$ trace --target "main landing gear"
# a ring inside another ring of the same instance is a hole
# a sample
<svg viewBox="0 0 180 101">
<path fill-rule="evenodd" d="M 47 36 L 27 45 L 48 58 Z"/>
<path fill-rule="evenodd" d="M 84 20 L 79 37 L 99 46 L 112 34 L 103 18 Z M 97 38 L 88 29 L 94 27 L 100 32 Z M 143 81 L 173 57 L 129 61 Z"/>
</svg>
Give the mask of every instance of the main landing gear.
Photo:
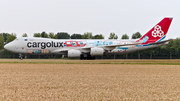
<svg viewBox="0 0 180 101">
<path fill-rule="evenodd" d="M 95 56 L 87 55 L 81 55 L 80 58 L 82 60 L 87 60 L 85 59 L 90 60 L 95 60 Z"/>
</svg>

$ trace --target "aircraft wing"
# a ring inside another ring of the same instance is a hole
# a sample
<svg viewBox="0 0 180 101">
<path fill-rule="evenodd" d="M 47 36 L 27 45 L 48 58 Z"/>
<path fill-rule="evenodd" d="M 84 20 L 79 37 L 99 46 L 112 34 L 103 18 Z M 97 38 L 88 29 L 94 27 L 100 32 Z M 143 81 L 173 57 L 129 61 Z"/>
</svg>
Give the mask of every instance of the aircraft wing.
<svg viewBox="0 0 180 101">
<path fill-rule="evenodd" d="M 90 49 L 95 47 L 98 48 L 103 48 L 105 50 L 111 50 L 119 46 L 127 46 L 138 45 L 142 43 L 137 42 L 139 43 L 127 44 L 122 44 L 114 45 L 100 46 L 87 47 L 83 47 L 75 48 L 74 47 L 68 48 L 58 49 L 52 52 L 58 52 L 62 53 L 67 52 L 67 51 L 72 49 L 79 50 L 82 52 L 90 52 Z"/>
<path fill-rule="evenodd" d="M 84 53 L 89 52 L 90 52 L 90 49 L 95 47 L 98 48 L 103 48 L 105 50 L 111 50 L 115 48 L 116 47 L 121 46 L 119 47 L 123 46 L 127 46 L 138 45 L 143 44 L 141 43 L 137 42 L 139 43 L 127 44 L 122 44 L 114 45 L 100 46 L 87 47 L 83 47 L 75 48 L 74 47 L 68 48 L 58 49 L 52 52 L 58 52 L 63 54 L 72 49 L 79 50 L 82 52 L 86 52 Z M 168 39 L 170 40 L 166 40 L 158 42 L 153 43 L 149 43 L 149 45 L 156 45 L 161 44 L 172 41 L 173 40 L 175 39 Z"/>
<path fill-rule="evenodd" d="M 138 42 L 138 43 L 129 44 L 125 44 L 113 45 L 103 46 L 99 46 L 99 48 L 102 48 L 106 50 L 111 50 L 119 46 L 121 47 L 122 46 L 129 46 L 142 44 Z"/>
</svg>

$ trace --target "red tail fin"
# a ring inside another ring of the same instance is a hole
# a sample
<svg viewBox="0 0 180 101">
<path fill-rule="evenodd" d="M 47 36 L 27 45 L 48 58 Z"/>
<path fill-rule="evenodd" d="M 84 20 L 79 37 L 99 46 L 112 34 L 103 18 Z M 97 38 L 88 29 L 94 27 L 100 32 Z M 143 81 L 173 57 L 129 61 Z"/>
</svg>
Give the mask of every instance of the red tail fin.
<svg viewBox="0 0 180 101">
<path fill-rule="evenodd" d="M 138 40 L 136 41 L 139 42 L 143 42 L 143 44 L 154 43 L 154 42 L 158 42 L 162 40 L 166 37 L 166 34 L 168 30 L 170 25 L 173 18 L 167 17 L 162 20 L 149 31 L 143 36 Z"/>
</svg>

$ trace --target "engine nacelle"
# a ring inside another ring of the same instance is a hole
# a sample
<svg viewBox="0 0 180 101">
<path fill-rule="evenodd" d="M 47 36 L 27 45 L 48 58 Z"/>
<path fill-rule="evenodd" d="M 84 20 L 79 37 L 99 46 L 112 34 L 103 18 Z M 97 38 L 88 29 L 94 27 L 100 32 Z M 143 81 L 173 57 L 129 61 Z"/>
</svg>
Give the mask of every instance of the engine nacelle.
<svg viewBox="0 0 180 101">
<path fill-rule="evenodd" d="M 90 55 L 93 56 L 103 55 L 104 51 L 104 49 L 102 48 L 91 48 Z"/>
<path fill-rule="evenodd" d="M 72 58 L 76 57 L 80 57 L 81 53 L 81 51 L 72 49 L 73 50 L 69 50 L 68 53 L 68 57 Z"/>
</svg>

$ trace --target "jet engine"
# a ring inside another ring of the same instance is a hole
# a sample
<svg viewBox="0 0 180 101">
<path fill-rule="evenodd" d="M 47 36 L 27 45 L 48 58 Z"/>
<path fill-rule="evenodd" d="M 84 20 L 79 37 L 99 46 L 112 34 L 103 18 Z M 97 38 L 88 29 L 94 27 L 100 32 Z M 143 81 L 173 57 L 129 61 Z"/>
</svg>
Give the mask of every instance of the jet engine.
<svg viewBox="0 0 180 101">
<path fill-rule="evenodd" d="M 81 51 L 72 49 L 73 50 L 69 50 L 68 53 L 68 57 L 72 58 L 76 57 L 80 57 L 81 53 Z"/>
<path fill-rule="evenodd" d="M 96 48 L 91 48 L 90 55 L 93 56 L 103 55 L 104 51 L 104 49 L 102 48 L 98 48 L 94 47 Z"/>
</svg>

